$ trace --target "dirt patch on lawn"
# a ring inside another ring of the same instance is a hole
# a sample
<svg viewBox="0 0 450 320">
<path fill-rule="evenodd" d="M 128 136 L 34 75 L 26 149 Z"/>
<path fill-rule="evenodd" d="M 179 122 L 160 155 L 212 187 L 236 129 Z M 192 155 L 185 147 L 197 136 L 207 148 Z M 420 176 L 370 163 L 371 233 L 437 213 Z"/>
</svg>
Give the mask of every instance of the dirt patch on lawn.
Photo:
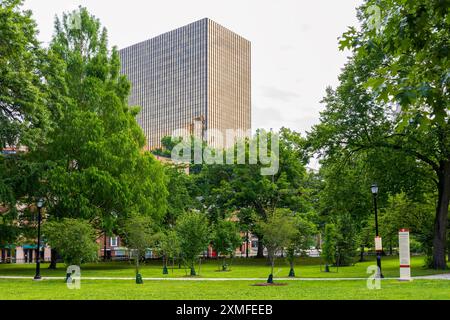
<svg viewBox="0 0 450 320">
<path fill-rule="evenodd" d="M 253 284 L 252 286 L 264 287 L 268 287 L 275 286 L 275 287 L 280 286 L 286 286 L 289 284 L 285 283 L 259 283 L 257 284 Z"/>
</svg>

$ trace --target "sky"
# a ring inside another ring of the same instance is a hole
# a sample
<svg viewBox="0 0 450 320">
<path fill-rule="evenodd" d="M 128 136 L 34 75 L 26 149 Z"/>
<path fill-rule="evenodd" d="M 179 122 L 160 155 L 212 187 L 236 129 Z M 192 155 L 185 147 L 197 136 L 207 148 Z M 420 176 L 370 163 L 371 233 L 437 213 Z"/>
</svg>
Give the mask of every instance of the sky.
<svg viewBox="0 0 450 320">
<path fill-rule="evenodd" d="M 39 38 L 45 45 L 49 42 L 53 33 L 54 16 L 73 10 L 82 5 L 95 15 L 108 30 L 110 44 L 115 45 L 120 49 L 148 39 L 206 17 L 211 19 L 251 41 L 252 45 L 252 128 L 278 129 L 284 126 L 303 133 L 319 122 L 319 113 L 323 108 L 321 102 L 327 86 L 337 87 L 338 76 L 350 53 L 338 51 L 338 38 L 350 26 L 357 25 L 356 10 L 363 0 L 181 0 L 129 0 L 125 1 L 103 0 L 25 0 L 24 9 L 31 9 L 40 31 Z"/>
</svg>

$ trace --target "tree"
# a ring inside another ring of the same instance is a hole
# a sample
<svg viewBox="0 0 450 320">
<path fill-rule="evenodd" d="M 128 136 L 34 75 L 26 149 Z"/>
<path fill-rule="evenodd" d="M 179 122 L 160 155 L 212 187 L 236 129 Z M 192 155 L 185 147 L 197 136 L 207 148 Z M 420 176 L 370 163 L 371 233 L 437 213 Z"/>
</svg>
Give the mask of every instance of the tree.
<svg viewBox="0 0 450 320">
<path fill-rule="evenodd" d="M 148 249 L 156 243 L 157 239 L 157 229 L 153 221 L 150 217 L 138 214 L 131 216 L 124 221 L 123 231 L 124 237 L 125 242 L 128 248 L 132 249 L 134 252 L 134 256 L 136 269 L 136 284 L 142 284 L 142 277 L 139 271 L 139 262 L 141 259 L 145 259 L 145 255 Z"/>
<path fill-rule="evenodd" d="M 72 265 L 77 265 L 79 266 L 84 263 L 97 261 L 98 257 L 98 245 L 96 242 L 96 236 L 94 228 L 86 220 L 65 218 L 60 221 L 52 221 L 44 223 L 43 228 L 43 237 L 51 247 L 56 249 L 67 266 Z"/>
<path fill-rule="evenodd" d="M 357 117 L 344 116 L 350 102 L 340 104 L 334 101 L 335 92 L 325 99 L 330 102 L 327 109 L 322 113 L 323 122 L 309 135 L 309 143 L 318 143 L 325 157 L 321 161 L 321 167 L 318 175 L 322 183 L 314 188 L 318 188 L 315 208 L 322 223 L 335 223 L 338 230 L 339 265 L 347 265 L 352 263 L 355 254 L 356 246 L 360 246 L 360 262 L 364 257 L 364 250 L 366 246 L 373 247 L 375 232 L 372 195 L 370 191 L 370 186 L 375 180 L 381 188 L 378 197 L 378 205 L 382 210 L 387 204 L 389 194 L 405 193 L 417 203 L 425 201 L 424 193 L 432 192 L 433 186 L 430 180 L 426 178 L 428 171 L 411 158 L 392 150 L 362 149 L 357 152 L 353 152 L 335 144 L 337 139 L 352 141 L 357 138 L 348 132 L 344 135 L 340 130 L 342 126 L 350 126 L 354 129 L 360 126 L 370 126 L 372 114 L 364 112 L 362 103 Z M 348 92 L 339 87 L 339 95 L 348 99 Z M 382 225 L 389 222 L 380 221 L 381 236 L 386 240 Z M 348 73 L 353 75 L 353 68 L 349 68 Z M 346 87 L 351 85 L 344 82 Z M 356 77 L 359 73 L 350 78 Z"/>
<path fill-rule="evenodd" d="M 222 271 L 227 271 L 226 258 L 229 254 L 232 258 L 235 251 L 242 243 L 242 239 L 240 235 L 239 230 L 237 227 L 237 223 L 233 221 L 221 219 L 213 226 L 214 230 L 212 236 L 212 244 L 213 248 L 217 253 L 217 257 L 223 256 L 222 265 Z"/>
<path fill-rule="evenodd" d="M 180 215 L 177 221 L 175 229 L 180 240 L 180 248 L 184 259 L 191 271 L 191 276 L 196 276 L 195 267 L 195 262 L 200 254 L 205 250 L 206 250 L 209 244 L 209 236 L 210 236 L 207 217 L 203 214 L 198 212 L 191 211 Z"/>
<path fill-rule="evenodd" d="M 421 203 L 415 202 L 408 198 L 405 193 L 400 193 L 389 197 L 387 206 L 380 213 L 379 222 L 380 220 L 381 231 L 384 236 L 385 242 L 391 245 L 398 242 L 398 230 L 404 228 L 409 229 L 412 237 L 419 242 L 427 255 L 427 262 L 432 261 L 433 230 L 434 204 L 431 200 L 433 195 Z"/>
<path fill-rule="evenodd" d="M 386 120 L 391 123 L 387 130 L 382 130 L 378 136 L 370 135 L 371 128 L 365 131 L 370 133 L 360 135 L 358 144 L 352 143 L 348 144 L 347 149 L 368 148 L 377 148 L 394 150 L 404 155 L 415 159 L 429 170 L 429 176 L 435 183 L 437 194 L 437 202 L 434 226 L 432 268 L 439 269 L 446 269 L 446 257 L 448 210 L 450 199 L 450 124 L 449 109 L 450 79 L 447 74 L 450 66 L 448 40 L 450 36 L 450 5 L 449 1 L 431 0 L 396 1 L 390 0 L 367 0 L 360 9 L 358 14 L 361 24 L 361 29 L 350 28 L 341 41 L 341 48 L 352 48 L 354 55 L 353 60 L 362 66 L 366 65 L 366 76 L 354 80 L 360 88 L 365 88 L 373 103 L 381 106 L 380 112 L 387 113 L 388 107 L 393 105 L 399 107 L 396 113 Z M 380 12 L 381 20 L 374 20 L 373 10 Z M 354 104 L 350 104 L 349 109 L 354 108 Z"/>
<path fill-rule="evenodd" d="M 290 209 L 301 212 L 306 212 L 310 210 L 310 204 L 305 194 L 306 177 L 305 162 L 303 151 L 304 140 L 299 134 L 283 127 L 279 134 L 279 152 L 270 153 L 266 156 L 279 163 L 279 170 L 272 175 L 262 175 L 260 171 L 268 166 L 259 161 L 255 164 L 238 164 L 236 160 L 233 164 L 221 165 L 203 165 L 202 170 L 196 178 L 199 191 L 204 199 L 202 203 L 211 219 L 224 218 L 225 213 L 231 213 L 244 210 L 246 214 L 251 211 L 255 215 L 245 217 L 255 221 L 246 221 L 245 225 L 252 229 L 248 230 L 258 237 L 258 257 L 263 257 L 263 236 L 255 227 L 256 218 L 264 221 L 277 207 Z M 249 159 L 250 145 L 258 143 L 260 147 L 264 132 L 260 130 L 254 138 L 245 140 L 246 159 Z M 276 133 L 268 133 L 268 149 L 271 149 L 271 136 Z M 236 150 L 236 146 L 233 147 L 230 151 Z"/>
<path fill-rule="evenodd" d="M 170 136 L 166 136 L 161 139 L 162 148 L 158 148 L 152 151 L 155 155 L 162 156 L 162 157 L 171 158 L 172 154 L 172 151 L 176 146 L 177 145 L 182 142 L 182 138 L 173 138 Z"/>
<path fill-rule="evenodd" d="M 335 261 L 336 255 L 336 242 L 337 235 L 336 228 L 334 224 L 326 224 L 325 227 L 323 238 L 322 253 L 322 257 L 324 258 L 325 262 L 325 272 L 330 272 L 329 267 L 329 266 L 334 264 L 336 260 Z"/>
<path fill-rule="evenodd" d="M 181 254 L 180 240 L 177 234 L 174 230 L 167 230 L 160 236 L 159 243 L 159 248 L 163 256 L 163 274 L 168 274 L 167 266 L 169 259 L 172 259 L 172 263 L 176 257 L 177 257 Z M 172 264 L 172 273 L 173 271 L 173 263 Z"/>
<path fill-rule="evenodd" d="M 271 267 L 271 272 L 267 281 L 269 283 L 273 283 L 273 273 L 275 262 L 275 254 L 279 251 L 290 245 L 291 239 L 293 239 L 297 232 L 294 219 L 291 211 L 284 209 L 276 209 L 273 213 L 268 216 L 267 220 L 259 220 L 257 223 L 257 230 L 263 235 L 264 245 L 268 252 L 268 256 Z"/>
<path fill-rule="evenodd" d="M 161 164 L 148 152 L 143 152 L 145 145 L 145 137 L 135 118 L 140 108 L 127 106 L 131 83 L 120 73 L 120 63 L 119 54 L 116 48 L 108 49 L 107 34 L 106 29 L 102 29 L 99 21 L 84 8 L 80 8 L 55 20 L 55 33 L 48 51 L 49 61 L 49 69 L 56 70 L 48 76 L 48 83 L 53 94 L 52 120 L 55 124 L 53 139 L 40 145 L 30 156 L 43 165 L 38 181 L 39 189 L 35 193 L 46 196 L 47 210 L 50 219 L 56 220 L 66 217 L 88 219 L 99 231 L 108 226 L 103 232 L 110 233 L 119 220 L 137 212 L 153 218 L 156 224 L 163 220 L 166 209 L 166 178 Z"/>
<path fill-rule="evenodd" d="M 39 166 L 23 151 L 34 150 L 38 144 L 49 139 L 51 131 L 50 113 L 47 107 L 49 103 L 49 93 L 45 80 L 45 52 L 40 46 L 37 36 L 36 24 L 32 17 L 31 12 L 22 10 L 23 1 L 17 0 L 5 0 L 0 2 L 0 146 L 0 229 L 0 241 L 14 242 L 19 234 L 19 227 L 16 222 L 19 218 L 18 208 L 22 208 L 33 199 L 29 192 L 35 184 L 35 172 Z M 17 154 L 3 154 L 4 147 L 16 148 Z"/>
<path fill-rule="evenodd" d="M 302 215 L 296 215 L 294 218 L 294 224 L 296 232 L 293 234 L 289 244 L 286 249 L 286 258 L 289 263 L 290 267 L 289 277 L 295 277 L 295 273 L 294 266 L 295 258 L 298 253 L 303 254 L 311 247 L 314 242 L 313 236 L 316 234 L 316 225 L 311 221 L 310 217 Z"/>
<path fill-rule="evenodd" d="M 349 266 L 354 264 L 354 259 L 356 255 L 356 251 L 358 244 L 358 233 L 357 228 L 353 222 L 351 215 L 347 214 L 342 214 L 337 217 L 336 226 L 337 237 L 336 238 L 336 245 L 337 257 L 336 266 Z"/>
<path fill-rule="evenodd" d="M 37 39 L 36 23 L 32 19 L 30 11 L 21 11 L 22 0 L 5 0 L 0 3 L 0 29 L 2 33 L 0 41 L 0 150 L 8 146 L 25 146 L 33 150 L 38 143 L 45 140 L 49 129 L 49 113 L 46 107 L 45 85 L 41 80 L 43 76 L 42 58 L 44 54 Z"/>
<path fill-rule="evenodd" d="M 369 218 L 359 231 L 357 235 L 357 241 L 360 247 L 360 252 L 359 253 L 360 255 L 359 262 L 363 262 L 364 260 L 365 249 L 366 247 L 370 248 L 374 248 L 375 228 L 375 226 L 374 217 L 369 217 Z M 383 235 L 383 240 L 385 236 L 385 234 L 383 231 L 379 234 Z M 393 244 L 388 240 L 391 245 Z"/>
<path fill-rule="evenodd" d="M 167 177 L 167 189 L 168 193 L 167 198 L 167 212 L 165 216 L 164 222 L 169 228 L 174 226 L 178 217 L 187 211 L 194 208 L 195 201 L 192 196 L 192 187 L 193 189 L 192 177 L 184 172 L 183 167 L 173 166 L 165 166 L 165 173 Z"/>
</svg>

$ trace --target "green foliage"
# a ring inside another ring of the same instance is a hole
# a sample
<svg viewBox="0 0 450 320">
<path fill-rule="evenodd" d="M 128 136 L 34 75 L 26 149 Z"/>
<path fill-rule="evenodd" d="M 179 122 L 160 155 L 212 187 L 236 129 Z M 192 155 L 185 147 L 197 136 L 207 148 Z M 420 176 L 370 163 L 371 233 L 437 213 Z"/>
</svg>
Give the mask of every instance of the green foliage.
<svg viewBox="0 0 450 320">
<path fill-rule="evenodd" d="M 223 264 L 222 268 L 226 270 L 225 261 L 225 257 L 229 255 L 233 256 L 235 251 L 242 243 L 242 238 L 241 238 L 237 223 L 229 220 L 222 219 L 213 224 L 213 230 L 211 238 L 211 243 L 218 256 L 223 256 Z"/>
<path fill-rule="evenodd" d="M 241 220 L 241 224 L 263 241 L 263 235 L 259 233 L 255 225 L 257 220 L 265 221 L 269 215 L 273 213 L 276 208 L 287 208 L 300 212 L 309 212 L 312 208 L 308 199 L 309 193 L 306 182 L 307 176 L 303 160 L 303 148 L 304 140 L 299 134 L 283 127 L 279 133 L 279 156 L 273 155 L 273 160 L 279 161 L 279 170 L 273 176 L 262 175 L 261 170 L 267 166 L 259 161 L 255 164 L 249 164 L 249 151 L 251 143 L 255 143 L 262 136 L 260 131 L 252 140 L 246 139 L 245 145 L 247 164 L 221 165 L 204 165 L 199 175 L 195 177 L 199 192 L 203 199 L 201 208 L 206 208 L 207 213 L 212 221 L 216 221 L 221 218 L 225 218 L 226 213 L 243 212 L 237 214 Z M 262 245 L 258 249 L 258 255 L 262 256 Z"/>
<path fill-rule="evenodd" d="M 298 254 L 305 255 L 307 250 L 309 250 L 314 244 L 314 238 L 313 236 L 317 234 L 317 228 L 315 224 L 311 221 L 311 217 L 306 216 L 298 214 L 294 216 L 294 220 L 293 221 L 296 232 L 292 236 L 290 240 L 289 244 L 286 248 L 286 258 L 290 265 L 291 269 L 290 276 L 294 276 L 294 264 L 295 258 Z"/>
<path fill-rule="evenodd" d="M 435 205 L 432 199 L 433 195 L 429 195 L 424 202 L 420 203 L 414 201 L 407 197 L 406 193 L 400 193 L 389 197 L 387 206 L 380 213 L 379 224 L 380 222 L 380 231 L 385 243 L 391 242 L 398 244 L 398 230 L 404 228 L 409 229 L 411 234 L 415 241 L 419 242 L 422 249 L 430 258 L 432 251 L 433 233 L 435 209 Z"/>
<path fill-rule="evenodd" d="M 120 72 L 119 54 L 116 48 L 108 49 L 107 34 L 106 30 L 101 28 L 99 20 L 89 14 L 85 8 L 81 8 L 69 14 L 63 14 L 62 18 L 55 21 L 55 33 L 49 49 L 53 64 L 58 66 L 58 73 L 52 74 L 50 85 L 54 93 L 55 105 L 59 105 L 58 112 L 54 112 L 55 128 L 54 139 L 48 143 L 42 144 L 37 152 L 31 155 L 46 165 L 41 177 L 43 184 L 41 192 L 47 195 L 48 212 L 52 220 L 64 217 L 84 218 L 91 220 L 99 230 L 107 226 L 111 230 L 117 222 L 136 212 L 153 218 L 157 223 L 163 220 L 166 209 L 166 178 L 161 164 L 148 152 L 142 152 L 145 145 L 145 137 L 135 118 L 139 108 L 128 106 L 130 83 Z"/>
<path fill-rule="evenodd" d="M 295 222 L 294 217 L 291 211 L 287 209 L 276 209 L 264 220 L 260 219 L 257 223 L 257 230 L 263 237 L 263 242 L 268 252 L 268 256 L 271 264 L 271 274 L 273 277 L 273 273 L 275 258 L 275 254 L 290 245 L 292 241 L 298 233 L 298 231 L 295 227 Z"/>
<path fill-rule="evenodd" d="M 210 232 L 208 225 L 208 221 L 205 215 L 199 212 L 192 211 L 184 213 L 178 217 L 175 229 L 180 240 L 180 246 L 183 257 L 187 264 L 191 269 L 191 275 L 195 275 L 195 267 L 194 269 L 195 262 L 200 254 L 208 248 Z"/>
<path fill-rule="evenodd" d="M 324 102 L 327 108 L 321 115 L 321 122 L 310 135 L 310 149 L 325 155 L 329 161 L 351 159 L 357 154 L 374 152 L 385 155 L 389 162 L 379 161 L 379 168 L 384 162 L 386 172 L 393 172 L 392 178 L 382 186 L 396 185 L 397 189 L 392 194 L 413 191 L 408 188 L 400 188 L 408 184 L 419 190 L 424 184 L 420 181 L 425 181 L 426 192 L 430 193 L 430 184 L 438 198 L 433 239 L 433 266 L 438 269 L 445 268 L 446 229 L 448 222 L 448 208 L 450 196 L 450 171 L 449 78 L 449 11 L 450 5 L 448 1 L 432 0 L 395 1 L 391 0 L 366 0 L 358 12 L 361 29 L 351 28 L 343 37 L 341 46 L 353 49 L 353 55 L 339 78 L 340 84 L 336 90 L 328 89 Z M 382 18 L 375 22 L 372 7 L 379 8 Z M 369 159 L 370 168 L 378 165 Z"/>
<path fill-rule="evenodd" d="M 172 154 L 172 151 L 175 147 L 177 145 L 183 140 L 180 138 L 175 138 L 175 139 L 170 136 L 166 136 L 161 139 L 162 148 L 155 149 L 153 152 L 156 155 L 168 158 L 171 158 Z"/>
<path fill-rule="evenodd" d="M 139 260 L 145 258 L 145 254 L 147 250 L 153 246 L 157 242 L 158 232 L 157 228 L 151 218 L 147 216 L 135 214 L 127 218 L 124 222 L 122 227 L 122 231 L 124 236 L 125 243 L 128 248 L 134 251 L 134 257 L 136 265 L 136 273 L 139 274 Z"/>
<path fill-rule="evenodd" d="M 392 0 L 368 0 L 360 7 L 359 14 L 361 30 L 352 29 L 344 35 L 343 47 L 350 47 L 353 51 L 355 64 L 370 65 L 366 72 L 366 76 L 356 80 L 372 98 L 373 103 L 388 107 L 397 104 L 400 108 L 393 117 L 385 117 L 390 123 L 390 130 L 382 132 L 376 139 L 361 139 L 363 148 L 386 148 L 397 151 L 414 158 L 428 170 L 428 177 L 436 182 L 437 205 L 433 241 L 433 254 L 432 263 L 436 269 L 446 269 L 445 255 L 450 193 L 450 125 L 449 117 L 450 85 L 449 73 L 450 65 L 448 40 L 450 36 L 450 5 L 449 1 L 431 0 L 396 1 Z M 367 9 L 374 6 L 381 10 L 381 18 L 378 24 L 373 25 L 373 17 Z M 374 63 L 374 56 L 378 62 Z"/>
<path fill-rule="evenodd" d="M 351 31 L 346 35 L 351 39 L 347 46 L 353 49 L 358 57 L 367 57 L 372 51 L 383 53 L 385 61 L 390 62 L 379 66 L 375 69 L 366 85 L 372 88 L 380 99 L 388 99 L 400 103 L 402 107 L 402 118 L 407 121 L 418 114 L 423 115 L 419 131 L 427 131 L 435 125 L 446 126 L 446 108 L 448 108 L 449 94 L 448 89 L 450 82 L 448 72 L 450 65 L 448 40 L 450 36 L 450 5 L 448 1 L 432 0 L 395 1 L 391 0 L 367 0 L 358 12 L 362 27 L 359 32 Z M 382 17 L 379 26 L 375 27 L 370 23 L 372 18 L 367 8 L 374 5 L 380 8 Z"/>
<path fill-rule="evenodd" d="M 13 224 L 4 221 L 4 219 L 0 218 L 0 246 L 7 245 L 15 242 L 19 235 L 19 228 Z"/>
<path fill-rule="evenodd" d="M 177 257 L 180 255 L 181 251 L 180 239 L 179 239 L 178 235 L 175 230 L 166 230 L 165 232 L 160 235 L 159 242 L 159 248 L 166 259 L 172 259 Z"/>
<path fill-rule="evenodd" d="M 339 266 L 346 266 L 353 265 L 356 254 L 356 250 L 358 246 L 358 237 L 357 228 L 353 222 L 352 217 L 348 214 L 343 214 L 338 216 L 336 224 L 337 237 L 336 241 L 337 257 L 336 264 Z"/>
<path fill-rule="evenodd" d="M 21 0 L 6 0 L 0 2 L 0 163 L 0 205 L 3 215 L 7 215 L 0 224 L 4 230 L 3 234 L 8 236 L 0 237 L 15 241 L 13 235 L 18 233 L 18 226 L 11 222 L 17 218 L 17 202 L 23 203 L 29 203 L 31 196 L 30 192 L 37 183 L 35 171 L 39 168 L 37 164 L 22 151 L 14 155 L 7 155 L 2 152 L 4 147 L 16 147 L 22 150 L 35 150 L 38 144 L 48 140 L 52 131 L 50 113 L 47 107 L 50 103 L 50 98 L 46 82 L 45 65 L 46 61 L 44 50 L 40 47 L 37 37 L 36 23 L 32 18 L 30 11 L 23 11 Z"/>
<path fill-rule="evenodd" d="M 326 265 L 331 265 L 335 263 L 336 261 L 336 251 L 337 237 L 337 233 L 336 226 L 333 224 L 326 224 L 323 236 L 322 255 Z"/>
<path fill-rule="evenodd" d="M 45 141 L 49 128 L 49 113 L 46 107 L 46 98 L 44 85 L 41 80 L 43 67 L 42 63 L 43 51 L 40 47 L 37 38 L 36 24 L 31 17 L 31 12 L 21 10 L 22 0 L 6 0 L 0 2 L 0 28 L 1 32 L 0 43 L 0 150 L 7 146 L 26 146 L 30 149 L 34 149 L 38 143 Z"/>
<path fill-rule="evenodd" d="M 64 261 L 66 265 L 77 265 L 79 266 L 84 263 L 96 261 L 98 257 L 98 251 L 99 247 L 96 241 L 96 236 L 94 228 L 85 220 L 64 218 L 60 221 L 50 221 L 43 224 L 43 235 L 47 242 L 52 248 L 56 249 Z"/>
<path fill-rule="evenodd" d="M 168 193 L 167 198 L 167 213 L 164 220 L 165 224 L 169 226 L 174 226 L 176 221 L 179 216 L 194 207 L 194 200 L 191 194 L 192 194 L 193 184 L 192 177 L 184 172 L 183 167 L 169 166 L 165 166 L 165 173 L 167 177 L 167 189 Z"/>
</svg>

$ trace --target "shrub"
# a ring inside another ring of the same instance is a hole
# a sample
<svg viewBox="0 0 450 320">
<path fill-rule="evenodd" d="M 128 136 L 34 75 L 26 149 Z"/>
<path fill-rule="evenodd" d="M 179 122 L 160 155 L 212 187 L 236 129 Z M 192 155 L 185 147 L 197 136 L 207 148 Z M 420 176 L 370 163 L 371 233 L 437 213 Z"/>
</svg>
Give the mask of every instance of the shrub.
<svg viewBox="0 0 450 320">
<path fill-rule="evenodd" d="M 94 229 L 86 220 L 66 218 L 60 221 L 54 221 L 48 222 L 43 225 L 43 235 L 47 242 L 52 248 L 57 250 L 59 254 L 64 261 L 66 265 L 80 265 L 84 263 L 97 261 L 98 257 L 98 251 L 99 247 L 96 241 L 96 235 Z"/>
</svg>

